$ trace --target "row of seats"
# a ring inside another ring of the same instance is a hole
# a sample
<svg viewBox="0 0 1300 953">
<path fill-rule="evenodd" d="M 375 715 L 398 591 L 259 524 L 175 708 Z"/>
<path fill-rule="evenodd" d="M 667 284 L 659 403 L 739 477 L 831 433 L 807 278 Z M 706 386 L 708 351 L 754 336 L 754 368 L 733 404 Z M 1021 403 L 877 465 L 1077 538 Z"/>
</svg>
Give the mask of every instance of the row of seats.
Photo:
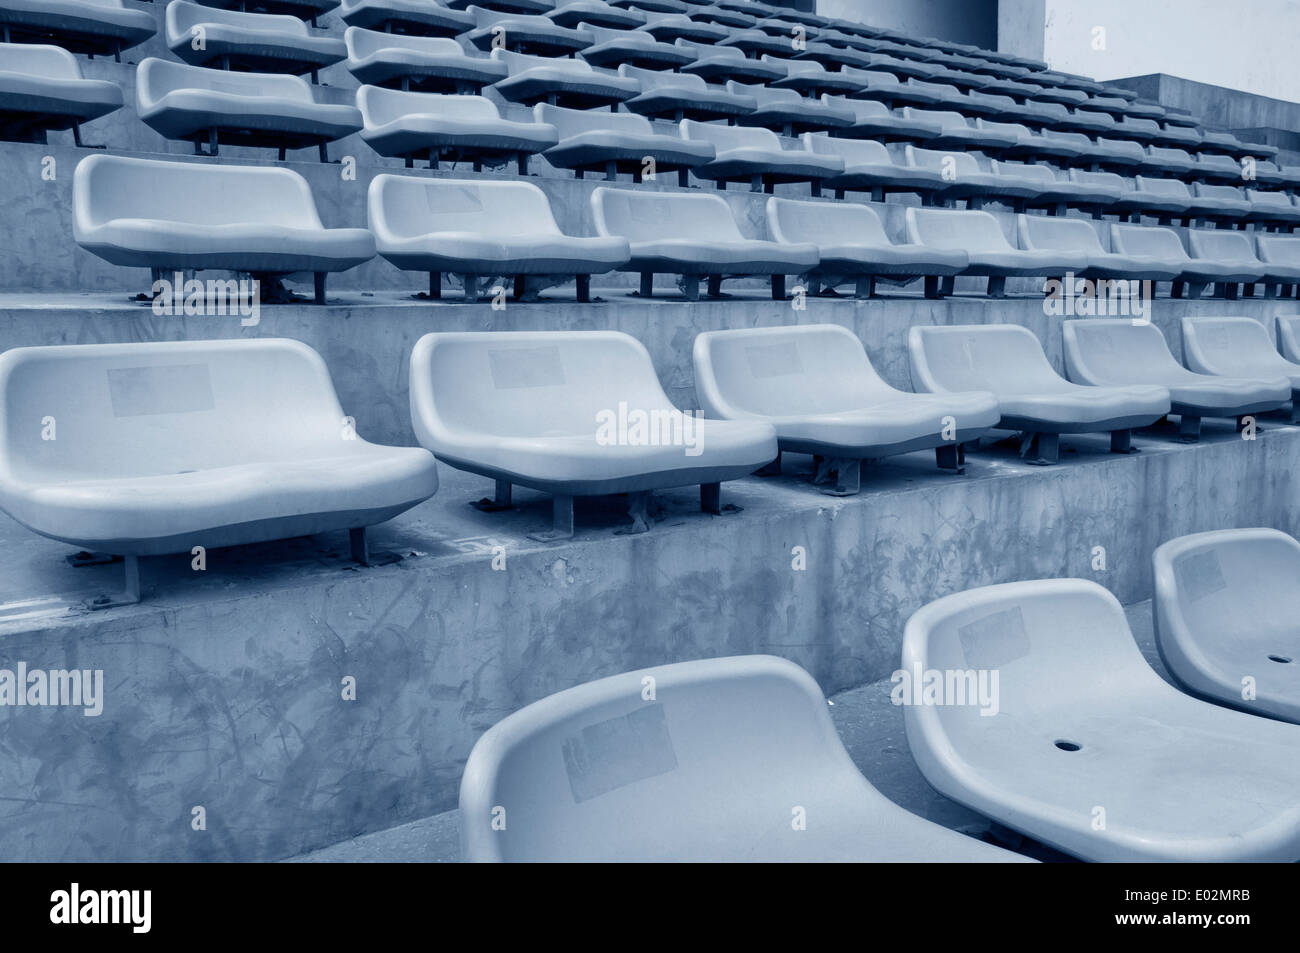
<svg viewBox="0 0 1300 953">
<path fill-rule="evenodd" d="M 126 555 L 138 598 L 138 557 L 350 529 L 356 558 L 366 560 L 365 527 L 388 519 L 434 495 L 438 484 L 434 460 L 495 480 L 496 494 L 483 508 L 509 509 L 514 484 L 553 495 L 553 528 L 536 538 L 551 540 L 573 536 L 575 497 L 627 493 L 635 531 L 648 530 L 647 495 L 653 490 L 699 483 L 703 510 L 721 513 L 720 484 L 758 471 L 779 472 L 782 452 L 810 453 L 822 461 L 818 476 L 836 496 L 858 492 L 861 461 L 933 448 L 939 467 L 962 473 L 965 450 L 993 429 L 1022 430 L 1022 453 L 1053 463 L 1061 433 L 1111 432 L 1111 450 L 1129 453 L 1131 432 L 1174 413 L 1185 437 L 1194 437 L 1202 416 L 1239 416 L 1279 409 L 1300 391 L 1300 317 L 1278 320 L 1288 360 L 1274 350 L 1266 328 L 1248 318 L 1183 319 L 1189 369 L 1177 364 L 1156 327 L 1112 320 L 1070 321 L 1065 326 L 1067 381 L 1055 373 L 1031 331 L 1015 325 L 913 327 L 909 343 L 915 394 L 896 390 L 877 375 L 859 339 L 838 325 L 817 325 L 709 332 L 698 335 L 693 356 L 703 417 L 686 416 L 667 400 L 644 345 L 619 331 L 430 333 L 417 342 L 410 360 L 409 384 L 412 427 L 422 449 L 373 446 L 349 431 L 322 359 L 305 344 L 275 339 L 14 348 L 0 356 L 0 402 L 8 420 L 0 468 L 0 507 L 25 527 L 87 550 Z M 644 418 L 641 436 L 602 434 L 602 416 L 627 407 Z M 56 442 L 21 421 L 54 418 L 62 429 Z"/>
<path fill-rule="evenodd" d="M 79 163 L 74 176 L 74 237 L 82 248 L 114 264 L 162 270 L 225 269 L 272 277 L 310 270 L 317 276 L 317 300 L 323 304 L 326 274 L 351 268 L 379 254 L 399 268 L 430 274 L 430 297 L 441 297 L 443 273 L 461 276 L 467 299 L 477 299 L 480 278 L 513 277 L 516 297 L 524 297 L 534 276 L 549 285 L 576 276 L 579 300 L 589 300 L 591 275 L 618 270 L 640 274 L 640 294 L 650 297 L 655 273 L 680 275 L 687 298 L 697 298 L 701 279 L 716 297 L 725 277 L 770 276 L 773 298 L 784 298 L 786 275 L 807 275 L 812 291 L 852 282 L 858 295 L 871 295 L 878 276 L 900 281 L 923 276 L 931 297 L 951 292 L 954 276 L 987 276 L 990 295 L 1003 295 L 1007 278 L 1076 276 L 1175 282 L 1175 295 L 1215 286 L 1221 295 L 1235 297 L 1238 285 L 1267 284 L 1267 294 L 1300 292 L 1300 237 L 1222 231 L 1190 233 L 1191 258 L 1172 230 L 1112 224 L 1110 253 L 1103 250 L 1093 226 L 1083 220 L 1019 216 L 1017 248 L 987 211 L 906 208 L 906 244 L 891 242 L 877 213 L 869 205 L 768 199 L 767 214 L 772 240 L 746 239 L 720 195 L 597 188 L 591 198 L 595 237 L 563 235 L 544 193 L 533 183 L 378 175 L 369 184 L 368 229 L 323 227 L 306 179 L 290 169 L 200 164 L 93 155 Z"/>
<path fill-rule="evenodd" d="M 1300 686 L 1292 672 L 1300 656 L 1294 621 L 1300 611 L 1300 542 L 1274 529 L 1246 529 L 1195 534 L 1168 541 L 1154 552 L 1156 643 L 1177 688 L 1162 680 L 1146 662 L 1115 596 L 1091 580 L 1051 579 L 997 585 L 949 595 L 918 610 L 906 624 L 895 692 L 910 678 L 912 694 L 899 693 L 912 758 L 938 791 L 1005 827 L 1084 861 L 1300 861 L 1300 769 L 1293 754 L 1300 740 Z M 858 771 L 841 742 L 819 687 L 799 665 L 766 655 L 678 663 L 606 678 L 551 695 L 509 716 L 480 736 L 466 764 L 458 799 L 466 861 L 703 861 L 996 862 L 1028 859 L 923 820 L 889 801 Z M 978 696 L 977 679 L 996 674 L 995 699 Z"/>
</svg>

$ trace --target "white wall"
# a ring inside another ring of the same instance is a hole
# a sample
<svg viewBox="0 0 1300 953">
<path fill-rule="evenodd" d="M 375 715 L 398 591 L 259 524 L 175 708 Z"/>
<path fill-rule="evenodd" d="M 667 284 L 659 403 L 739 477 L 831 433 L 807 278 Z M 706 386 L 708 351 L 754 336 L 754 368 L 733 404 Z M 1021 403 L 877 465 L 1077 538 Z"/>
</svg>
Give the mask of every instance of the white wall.
<svg viewBox="0 0 1300 953">
<path fill-rule="evenodd" d="M 1054 68 L 1106 80 L 1129 76 L 1162 73 L 1300 103 L 1300 0 L 1086 0 L 1046 0 L 1044 59 Z M 1094 29 L 1104 28 L 1104 49 L 1094 49 Z"/>
</svg>

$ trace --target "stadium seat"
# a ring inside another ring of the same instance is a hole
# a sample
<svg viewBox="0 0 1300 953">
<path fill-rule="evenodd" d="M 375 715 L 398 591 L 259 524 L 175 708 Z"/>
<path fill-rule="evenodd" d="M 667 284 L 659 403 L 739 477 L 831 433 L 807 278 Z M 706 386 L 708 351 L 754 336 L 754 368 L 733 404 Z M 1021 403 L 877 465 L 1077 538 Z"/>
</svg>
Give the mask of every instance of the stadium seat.
<svg viewBox="0 0 1300 953">
<path fill-rule="evenodd" d="M 846 282 L 854 282 L 856 297 L 871 297 L 875 292 L 875 279 L 904 280 L 925 276 L 931 278 L 958 274 L 969 265 L 968 255 L 959 250 L 939 250 L 916 245 L 896 244 L 890 241 L 876 212 L 864 204 L 809 202 L 774 198 L 767 200 L 767 218 L 769 231 L 775 240 L 787 244 L 812 244 L 818 247 L 820 263 L 810 275 L 808 293 L 816 295 L 821 287 L 830 290 Z"/>
<path fill-rule="evenodd" d="M 1284 267 L 1290 269 L 1300 268 L 1300 236 L 1256 234 L 1256 245 L 1259 259 L 1268 267 Z M 1300 283 L 1294 289 L 1297 297 L 1300 298 Z M 1285 286 L 1282 290 L 1285 297 Z"/>
<path fill-rule="evenodd" d="M 1125 255 L 1105 251 L 1096 230 L 1089 222 L 1078 218 L 1035 216 L 1021 214 L 1017 218 L 1017 234 L 1020 247 L 1027 250 L 1081 253 L 1087 255 L 1088 267 L 1075 276 L 1090 279 L 1110 279 L 1152 281 L 1174 281 L 1180 276 L 1182 269 L 1162 258 L 1134 255 Z"/>
<path fill-rule="evenodd" d="M 624 106 L 629 111 L 646 117 L 672 119 L 676 121 L 687 118 L 705 121 L 717 119 L 733 120 L 737 117 L 753 111 L 757 104 L 752 97 L 733 93 L 721 86 L 707 83 L 700 75 L 643 69 L 625 64 L 618 67 L 618 76 L 638 82 L 641 93 L 625 101 Z"/>
<path fill-rule="evenodd" d="M 888 193 L 914 193 L 925 196 L 943 192 L 949 185 L 937 171 L 896 164 L 883 144 L 872 139 L 843 139 L 820 134 L 805 133 L 802 139 L 805 150 L 817 154 L 835 156 L 843 160 L 845 168 L 841 174 L 822 180 L 822 187 L 835 190 L 836 199 L 843 199 L 846 191 L 870 191 L 873 201 L 881 202 Z"/>
<path fill-rule="evenodd" d="M 1264 264 L 1256 255 L 1253 242 L 1248 234 L 1240 231 L 1220 229 L 1193 229 L 1188 232 L 1189 251 L 1194 260 L 1203 260 L 1235 269 L 1244 277 L 1243 282 L 1247 296 L 1252 291 L 1254 282 L 1263 281 L 1270 285 L 1290 285 L 1300 281 L 1300 268 Z M 1225 297 L 1233 298 L 1237 296 L 1237 284 L 1229 282 L 1224 290 Z"/>
<path fill-rule="evenodd" d="M 990 164 L 992 172 L 999 176 L 1006 175 L 1037 186 L 1038 192 L 1023 199 L 1020 204 L 1029 208 L 1046 207 L 1050 214 L 1063 215 L 1068 208 L 1078 208 L 1086 210 L 1098 217 L 1123 194 L 1122 187 L 1108 182 L 1079 182 L 1068 176 L 1060 178 L 1052 167 L 1044 164 L 1015 164 L 991 159 Z"/>
<path fill-rule="evenodd" d="M 1185 287 L 1191 297 L 1198 297 L 1206 285 L 1217 285 L 1219 294 L 1225 297 L 1236 294 L 1234 286 L 1239 283 L 1259 281 L 1259 268 L 1191 258 L 1184 249 L 1177 233 L 1169 229 L 1113 224 L 1111 228 L 1111 249 L 1119 254 L 1144 256 L 1162 260 L 1182 273 L 1172 289 L 1173 297 L 1182 297 Z"/>
<path fill-rule="evenodd" d="M 148 57 L 139 64 L 136 73 L 136 110 L 142 121 L 165 138 L 193 142 L 195 155 L 218 156 L 220 141 L 232 145 L 278 148 L 281 162 L 287 150 L 318 147 L 320 162 L 328 161 L 327 143 L 360 131 L 364 122 L 356 106 L 317 102 L 311 84 L 301 77 L 284 74 L 261 74 L 210 69 Z"/>
<path fill-rule="evenodd" d="M 1006 148 L 1012 148 L 1020 144 L 1016 134 L 987 128 L 977 128 L 971 125 L 961 113 L 950 111 L 919 109 L 904 107 L 902 113 L 904 118 L 938 124 L 942 130 L 941 135 L 927 142 L 929 148 L 950 148 L 978 150 L 997 153 Z"/>
<path fill-rule="evenodd" d="M 393 33 L 403 33 L 420 36 L 453 37 L 472 30 L 476 26 L 474 17 L 466 11 L 452 9 L 440 0 L 343 0 L 338 14 L 347 26 Z"/>
<path fill-rule="evenodd" d="M 616 68 L 623 64 L 653 70 L 672 70 L 695 61 L 693 54 L 672 43 L 657 40 L 652 34 L 642 30 L 609 29 L 583 24 L 580 29 L 591 38 L 591 45 L 580 52 L 583 59 L 597 67 Z"/>
<path fill-rule="evenodd" d="M 591 45 L 594 40 L 588 31 L 561 26 L 548 17 L 538 14 L 507 13 L 471 4 L 465 11 L 474 18 L 475 27 L 463 34 L 465 41 L 481 50 L 503 49 L 535 55 L 560 57 L 570 55 Z"/>
<path fill-rule="evenodd" d="M 838 129 L 855 125 L 855 115 L 850 110 L 833 106 L 814 99 L 807 99 L 794 90 L 770 88 L 762 85 L 745 84 L 729 81 L 725 87 L 730 94 L 753 99 L 755 108 L 737 116 L 736 121 L 739 125 L 764 127 L 789 138 L 810 131 L 822 131 Z"/>
<path fill-rule="evenodd" d="M 1290 755 L 1300 743 L 1300 729 L 1211 705 L 1184 694 L 1160 678 L 1141 655 L 1118 599 L 1097 583 L 1079 579 L 1047 579 L 983 587 L 948 596 L 919 609 L 906 625 L 902 659 L 903 671 L 1000 671 L 999 716 L 982 718 L 979 706 L 915 704 L 903 708 L 908 742 L 920 770 L 936 790 L 1010 828 L 1081 859 L 1095 861 L 1296 861 L 1300 856 L 1300 763 Z"/>
<path fill-rule="evenodd" d="M 846 109 L 854 115 L 854 125 L 847 127 L 841 127 L 834 131 L 837 137 L 871 139 L 884 143 L 902 141 L 928 142 L 939 137 L 943 131 L 943 127 L 937 123 L 905 119 L 894 113 L 882 103 L 868 100 L 854 99 L 823 94 L 821 98 L 822 102 L 833 107 Z"/>
<path fill-rule="evenodd" d="M 554 146 L 558 140 L 557 129 L 543 122 L 528 123 L 502 119 L 495 103 L 483 96 L 407 92 L 363 85 L 357 92 L 357 103 L 364 119 L 363 140 L 380 155 L 405 159 L 406 168 L 413 168 L 415 158 L 426 158 L 430 168 L 437 168 L 440 160 L 470 161 L 479 172 L 483 163 L 516 161 L 519 174 L 527 175 L 528 157 Z"/>
<path fill-rule="evenodd" d="M 1122 216 L 1127 214 L 1129 222 L 1138 223 L 1144 215 L 1156 217 L 1162 226 L 1176 220 L 1187 221 L 1195 218 L 1200 205 L 1194 198 L 1185 183 L 1175 179 L 1155 178 L 1139 175 L 1133 178 L 1133 188 L 1126 188 L 1110 209 Z"/>
<path fill-rule="evenodd" d="M 824 483 L 823 492 L 841 497 L 859 492 L 861 466 L 865 461 L 933 448 L 939 468 L 964 473 L 963 443 L 978 440 L 1000 418 L 996 399 L 992 393 L 918 394 L 900 391 L 887 384 L 875 371 L 859 338 L 839 325 L 825 324 L 707 332 L 697 335 L 694 347 L 695 381 L 700 404 L 711 419 L 768 421 L 775 428 L 781 452 L 808 453 L 819 459 L 815 482 Z M 862 262 L 856 247 L 848 253 L 855 265 Z M 776 215 L 787 218 L 799 211 L 787 208 Z M 778 472 L 779 461 L 763 472 Z"/>
<path fill-rule="evenodd" d="M 814 196 L 819 193 L 821 180 L 844 172 L 844 162 L 838 157 L 782 148 L 780 140 L 771 130 L 754 127 L 731 127 L 713 123 L 702 123 L 687 119 L 681 122 L 682 137 L 690 141 L 707 142 L 715 147 L 714 161 L 692 169 L 693 174 L 700 178 L 714 181 L 720 189 L 725 189 L 728 181 L 748 181 L 752 191 L 765 190 L 770 193 L 777 182 L 810 182 Z"/>
<path fill-rule="evenodd" d="M 130 7 L 122 0 L 0 0 L 0 39 L 4 42 L 30 42 L 56 45 L 75 53 L 98 55 L 113 54 L 118 62 L 123 51 L 143 43 L 156 33 L 157 27 L 153 13 Z"/>
<path fill-rule="evenodd" d="M 1289 195 L 1283 192 L 1278 192 L 1250 189 L 1245 192 L 1251 209 L 1245 220 L 1289 229 L 1300 225 L 1300 209 Z"/>
<path fill-rule="evenodd" d="M 164 22 L 165 42 L 173 54 L 190 65 L 268 73 L 311 74 L 313 82 L 317 81 L 319 70 L 345 59 L 348 52 L 342 38 L 311 34 L 303 20 L 296 17 L 260 14 L 214 8 L 182 0 L 173 0 L 167 6 Z M 203 42 L 195 43 L 200 34 Z"/>
<path fill-rule="evenodd" d="M 317 25 L 317 18 L 338 8 L 341 0 L 202 0 L 207 5 L 220 8 L 244 10 L 248 7 L 256 7 L 258 11 L 278 15 L 291 15 L 310 22 L 313 26 Z"/>
<path fill-rule="evenodd" d="M 673 44 L 693 54 L 695 60 L 680 67 L 680 72 L 697 75 L 708 82 L 724 83 L 730 80 L 746 82 L 767 82 L 785 75 L 784 70 L 768 62 L 750 59 L 739 48 L 694 43 L 679 38 Z"/>
<path fill-rule="evenodd" d="M 473 5 L 505 13 L 529 15 L 536 14 L 544 14 L 553 9 L 556 4 L 551 0 L 478 0 L 477 4 L 475 0 L 444 0 L 449 7 L 460 10 L 464 10 Z"/>
<path fill-rule="evenodd" d="M 1278 348 L 1284 358 L 1293 363 L 1300 363 L 1300 316 L 1292 315 L 1276 315 L 1276 321 L 1278 344 Z"/>
<path fill-rule="evenodd" d="M 1244 222 L 1256 209 L 1237 187 L 1225 185 L 1213 185 L 1197 182 L 1191 188 L 1195 203 L 1194 210 L 1198 213 L 1198 217 L 1209 221 L 1225 223 L 1230 226 Z"/>
<path fill-rule="evenodd" d="M 316 302 L 325 304 L 326 273 L 345 270 L 375 257 L 374 237 L 364 228 L 324 228 L 306 179 L 286 168 L 165 161 L 96 154 L 82 160 L 75 169 L 73 189 L 73 237 L 82 248 L 115 265 L 163 270 L 219 269 L 251 273 L 256 276 L 279 276 L 302 272 L 314 273 Z"/>
<path fill-rule="evenodd" d="M 1087 254 L 1081 251 L 1029 251 L 1017 249 L 1009 243 L 997 220 L 987 212 L 970 210 L 920 209 L 908 207 L 905 212 L 908 241 L 933 248 L 967 251 L 970 259 L 969 265 L 961 274 L 988 277 L 988 294 L 996 298 L 1005 294 L 1005 282 L 1007 277 L 1055 277 L 1071 272 L 1078 274 L 1088 267 Z M 950 290 L 952 279 L 947 279 L 942 290 Z"/>
<path fill-rule="evenodd" d="M 492 88 L 505 99 L 530 105 L 540 102 L 572 108 L 590 108 L 607 105 L 616 110 L 617 103 L 634 98 L 642 91 L 637 81 L 603 70 L 598 72 L 585 60 L 540 57 L 494 49 L 491 55 L 493 60 L 508 67 L 508 77 L 495 83 Z"/>
<path fill-rule="evenodd" d="M 730 29 L 718 24 L 694 20 L 684 13 L 668 13 L 648 11 L 638 11 L 633 7 L 633 11 L 644 17 L 643 29 L 661 42 L 674 43 L 679 40 L 700 44 L 713 44 L 730 35 Z"/>
<path fill-rule="evenodd" d="M 576 28 L 583 23 L 601 27 L 616 29 L 634 29 L 644 26 L 647 21 L 647 14 L 642 11 L 622 8 L 599 0 L 560 0 L 553 9 L 546 11 L 542 14 L 564 27 Z"/>
<path fill-rule="evenodd" d="M 124 100 L 121 88 L 109 81 L 84 79 L 77 58 L 61 47 L 38 44 L 18 44 L 2 43 L 0 47 L 0 138 L 13 141 L 46 143 L 48 131 L 72 130 L 75 144 L 82 148 L 80 125 L 122 108 Z"/>
<path fill-rule="evenodd" d="M 366 527 L 387 520 L 432 496 L 439 485 L 433 456 L 419 448 L 378 446 L 358 437 L 339 439 L 346 422 L 323 359 L 305 344 L 287 339 L 257 338 L 239 340 L 129 343 L 13 348 L 0 355 L 0 403 L 5 419 L 4 453 L 0 453 L 0 509 L 34 532 L 91 552 L 125 557 L 126 592 L 94 600 L 92 609 L 140 601 L 139 557 L 232 546 L 349 529 L 354 559 L 366 563 Z M 33 414 L 58 420 L 58 440 L 42 440 L 39 429 L 13 425 Z"/>
<path fill-rule="evenodd" d="M 410 177 L 382 174 L 372 179 L 368 193 L 368 221 L 381 256 L 402 270 L 429 272 L 429 298 L 440 299 L 443 272 L 461 276 L 466 300 L 477 300 L 481 279 L 512 278 L 516 300 L 532 295 L 527 284 L 550 283 L 554 277 L 576 277 L 578 301 L 589 301 L 591 274 L 602 274 L 627 264 L 628 244 L 620 239 L 566 236 L 559 230 L 544 192 L 530 182 Z"/>
<path fill-rule="evenodd" d="M 1291 383 L 1286 377 L 1276 374 L 1261 378 L 1211 376 L 1190 371 L 1175 360 L 1158 326 L 1125 318 L 1098 318 L 1065 321 L 1063 327 L 1065 365 L 1070 381 L 1093 386 L 1155 385 L 1168 389 L 1172 401 L 1170 413 L 1180 416 L 1180 436 L 1187 441 L 1198 440 L 1203 417 L 1244 417 L 1278 409 L 1291 399 Z"/>
<path fill-rule="evenodd" d="M 948 97 L 923 84 L 914 84 L 890 72 L 877 69 L 863 69 L 845 65 L 839 71 L 841 77 L 859 82 L 859 88 L 853 97 L 879 101 L 891 107 L 917 106 L 937 108 L 948 104 Z"/>
<path fill-rule="evenodd" d="M 777 57 L 792 57 L 795 52 L 789 38 L 775 37 L 755 27 L 747 29 L 733 29 L 727 38 L 718 42 L 719 47 L 736 47 L 752 58 L 765 54 Z"/>
<path fill-rule="evenodd" d="M 1300 663 L 1300 647 L 1295 620 L 1300 614 L 1300 601 L 1294 581 L 1300 573 L 1300 543 L 1286 533 L 1267 527 L 1196 533 L 1171 540 L 1157 548 L 1153 557 L 1155 583 L 1154 612 L 1156 641 L 1162 661 L 1179 686 L 1191 694 L 1217 704 L 1292 723 L 1300 723 L 1300 687 L 1294 676 L 1294 666 Z"/>
<path fill-rule="evenodd" d="M 983 118 L 976 118 L 975 123 L 976 130 L 1006 134 L 1015 137 L 1015 145 L 1001 145 L 997 150 L 1002 157 L 1030 160 L 1050 159 L 1056 161 L 1077 159 L 1084 151 L 1075 145 L 1050 139 L 1045 134 L 1033 131 L 1027 126 L 1014 122 L 1004 122 Z"/>
<path fill-rule="evenodd" d="M 969 208 L 980 208 L 985 199 L 1017 204 L 1026 198 L 1037 194 L 1037 185 L 1009 176 L 1000 176 L 981 170 L 974 156 L 966 153 L 925 149 L 907 145 L 904 152 L 908 167 L 938 176 L 942 186 L 934 191 L 942 201 L 966 200 Z"/>
<path fill-rule="evenodd" d="M 678 172 L 680 186 L 684 186 L 690 169 L 712 160 L 715 153 L 711 145 L 657 132 L 648 120 L 638 115 L 600 111 L 573 110 L 539 104 L 534 107 L 536 121 L 553 127 L 558 133 L 559 141 L 544 153 L 544 158 L 558 168 L 572 169 L 580 179 L 588 172 L 601 172 L 607 180 L 614 180 L 619 173 L 632 175 L 635 182 L 641 182 L 644 176 L 656 177 L 659 172 Z"/>
<path fill-rule="evenodd" d="M 349 26 L 344 35 L 347 52 L 347 69 L 362 84 L 432 92 L 457 93 L 476 93 L 482 88 L 503 80 L 509 75 L 506 64 L 494 58 L 471 55 L 453 38 L 390 34 Z"/>
<path fill-rule="evenodd" d="M 1112 453 L 1131 453 L 1131 431 L 1154 423 L 1170 411 L 1170 392 L 1162 386 L 1136 385 L 1099 388 L 1070 383 L 1054 371 L 1034 333 L 1017 324 L 988 325 L 911 326 L 908 341 L 913 386 L 918 391 L 932 393 L 990 391 L 997 397 L 1000 415 L 998 428 L 1021 431 L 1020 455 L 1033 464 L 1050 465 L 1059 461 L 1060 434 L 1110 433 Z"/>
<path fill-rule="evenodd" d="M 708 420 L 677 410 L 664 394 L 645 346 L 629 335 L 613 331 L 534 332 L 435 332 L 418 339 L 411 356 L 409 381 L 412 423 L 417 440 L 444 464 L 496 480 L 496 498 L 481 505 L 488 510 L 509 508 L 514 484 L 553 494 L 553 527 L 533 537 L 545 540 L 569 538 L 574 534 L 573 499 L 579 497 L 628 493 L 634 533 L 648 529 L 648 494 L 654 490 L 700 484 L 702 510 L 721 514 L 720 483 L 745 476 L 773 460 L 778 452 L 775 434 L 769 423 Z M 647 427 L 632 424 L 632 413 L 645 418 Z M 607 419 L 618 416 L 626 407 L 626 422 Z"/>
<path fill-rule="evenodd" d="M 861 82 L 849 75 L 826 69 L 824 65 L 814 60 L 786 60 L 764 56 L 763 60 L 783 70 L 785 75 L 766 84 L 772 89 L 792 89 L 805 96 L 814 97 L 825 95 L 852 95 L 861 88 Z"/>
<path fill-rule="evenodd" d="M 547 697 L 505 718 L 481 736 L 470 755 L 460 789 L 464 860 L 483 862 L 910 862 L 992 862 L 1028 860 L 906 812 L 875 789 L 857 770 L 838 737 L 819 687 L 801 667 L 780 658 L 756 655 L 679 663 L 605 678 Z M 792 812 L 808 817 L 806 828 L 793 829 Z M 511 820 L 502 830 L 492 820 L 503 813 Z M 646 684 L 654 685 L 653 701 L 643 701 Z"/>
<path fill-rule="evenodd" d="M 590 197 L 597 234 L 625 238 L 631 245 L 631 260 L 619 269 L 640 273 L 640 296 L 647 299 L 653 295 L 653 275 L 658 273 L 679 275 L 688 301 L 698 298 L 700 278 L 708 278 L 708 294 L 717 297 L 724 277 L 770 275 L 773 299 L 785 298 L 785 275 L 809 273 L 818 263 L 817 246 L 808 243 L 794 244 L 743 238 L 725 200 L 718 195 L 625 190 L 600 187 Z"/>
<path fill-rule="evenodd" d="M 1163 175 L 1168 175 L 1177 178 L 1198 177 L 1202 167 L 1190 153 L 1183 149 L 1159 147 L 1152 144 L 1146 148 L 1147 160 L 1142 168 Z"/>
<path fill-rule="evenodd" d="M 1300 406 L 1295 399 L 1300 396 L 1300 365 L 1283 357 L 1276 348 L 1269 328 L 1255 319 L 1240 317 L 1200 317 L 1184 316 L 1181 321 L 1183 340 L 1184 362 L 1189 369 L 1198 373 L 1241 378 L 1264 379 L 1282 376 L 1290 380 L 1293 405 Z"/>
<path fill-rule="evenodd" d="M 1228 156 L 1211 154 L 1198 154 L 1195 160 L 1194 173 L 1196 178 L 1209 182 L 1219 182 L 1234 185 L 1241 185 L 1246 181 L 1243 174 L 1244 170 L 1240 163 Z"/>
</svg>

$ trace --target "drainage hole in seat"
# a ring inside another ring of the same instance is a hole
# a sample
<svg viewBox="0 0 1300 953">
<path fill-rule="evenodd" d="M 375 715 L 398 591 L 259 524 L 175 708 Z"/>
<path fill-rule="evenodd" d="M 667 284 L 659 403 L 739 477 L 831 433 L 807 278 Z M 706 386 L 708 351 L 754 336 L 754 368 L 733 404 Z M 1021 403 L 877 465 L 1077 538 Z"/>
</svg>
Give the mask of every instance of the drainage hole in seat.
<svg viewBox="0 0 1300 953">
<path fill-rule="evenodd" d="M 1291 663 L 1293 659 L 1289 657 L 1273 654 L 1268 655 L 1268 657 L 1271 661 L 1283 664 Z"/>
<path fill-rule="evenodd" d="M 1082 746 L 1078 743 L 1067 740 L 1057 740 L 1054 744 L 1058 749 L 1069 752 L 1072 752 L 1080 750 Z"/>
</svg>

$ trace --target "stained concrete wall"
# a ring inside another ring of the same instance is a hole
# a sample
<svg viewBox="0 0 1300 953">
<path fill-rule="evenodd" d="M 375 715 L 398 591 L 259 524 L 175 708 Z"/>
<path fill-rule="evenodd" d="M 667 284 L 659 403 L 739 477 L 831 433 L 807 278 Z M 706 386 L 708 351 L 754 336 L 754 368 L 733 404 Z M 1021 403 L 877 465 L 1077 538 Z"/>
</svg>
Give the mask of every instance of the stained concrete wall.
<svg viewBox="0 0 1300 953">
<path fill-rule="evenodd" d="M 819 0 L 816 11 L 823 16 L 853 20 L 922 37 L 931 37 L 975 45 L 988 49 L 997 48 L 997 0 L 927 0 L 921 3 L 914 0 Z"/>
</svg>

